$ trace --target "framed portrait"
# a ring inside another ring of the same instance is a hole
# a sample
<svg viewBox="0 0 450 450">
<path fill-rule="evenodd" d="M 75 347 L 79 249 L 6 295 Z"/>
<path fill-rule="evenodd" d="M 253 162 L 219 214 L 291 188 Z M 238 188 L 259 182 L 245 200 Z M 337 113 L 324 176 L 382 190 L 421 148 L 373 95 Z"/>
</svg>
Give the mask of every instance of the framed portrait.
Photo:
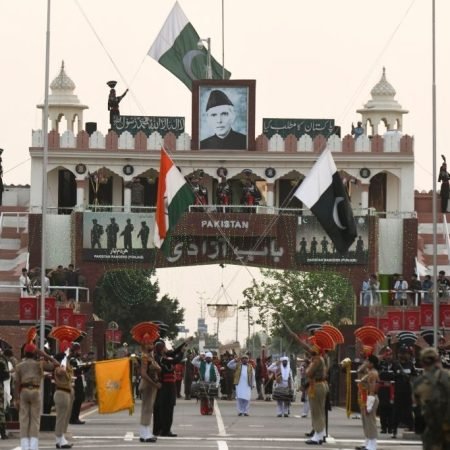
<svg viewBox="0 0 450 450">
<path fill-rule="evenodd" d="M 192 149 L 207 150 L 255 150 L 255 80 L 193 80 L 192 99 Z"/>
</svg>

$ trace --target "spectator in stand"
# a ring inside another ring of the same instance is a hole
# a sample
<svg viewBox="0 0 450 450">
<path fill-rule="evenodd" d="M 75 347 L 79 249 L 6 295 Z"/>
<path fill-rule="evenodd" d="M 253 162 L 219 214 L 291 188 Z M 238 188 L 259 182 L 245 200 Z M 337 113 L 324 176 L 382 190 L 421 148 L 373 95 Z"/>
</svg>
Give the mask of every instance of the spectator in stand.
<svg viewBox="0 0 450 450">
<path fill-rule="evenodd" d="M 394 305 L 397 306 L 405 306 L 407 303 L 407 295 L 408 285 L 407 281 L 403 279 L 403 275 L 399 275 L 397 280 L 394 285 L 395 296 Z"/>
<path fill-rule="evenodd" d="M 376 305 L 380 303 L 380 296 L 379 292 L 380 288 L 380 283 L 378 279 L 376 274 L 371 274 L 369 278 L 369 287 L 371 295 L 371 303 L 372 305 Z"/>
<path fill-rule="evenodd" d="M 442 271 L 439 271 L 439 275 L 437 281 L 437 283 L 439 291 L 439 297 L 442 298 L 447 298 L 449 295 L 450 281 L 446 278 L 444 270 L 440 270 Z"/>
<path fill-rule="evenodd" d="M 22 268 L 22 273 L 19 278 L 19 282 L 21 290 L 21 297 L 25 297 L 31 294 L 31 281 L 28 275 L 28 272 L 26 268 Z"/>
<path fill-rule="evenodd" d="M 362 306 L 368 307 L 371 303 L 370 281 L 370 278 L 363 280 L 362 287 Z"/>
<path fill-rule="evenodd" d="M 411 280 L 409 286 L 409 290 L 411 291 L 408 295 L 408 306 L 420 305 L 421 300 L 421 296 L 420 292 L 422 289 L 422 284 L 415 273 L 413 273 L 411 277 Z"/>
<path fill-rule="evenodd" d="M 433 283 L 430 275 L 426 275 L 424 280 L 422 284 L 422 290 L 424 291 L 423 298 L 423 302 L 426 303 L 431 303 L 432 301 L 432 296 L 431 292 L 430 292 L 433 286 Z"/>
<path fill-rule="evenodd" d="M 68 268 L 65 273 L 65 285 L 70 287 L 74 287 L 78 286 L 78 272 L 74 270 L 74 266 L 73 264 L 69 264 Z M 68 289 L 66 293 L 68 301 L 69 300 L 76 300 L 76 289 Z"/>
<path fill-rule="evenodd" d="M 52 286 L 61 287 L 65 286 L 66 284 L 66 275 L 64 269 L 62 265 L 58 265 L 56 269 L 52 270 L 48 273 L 48 276 L 51 281 Z"/>
</svg>

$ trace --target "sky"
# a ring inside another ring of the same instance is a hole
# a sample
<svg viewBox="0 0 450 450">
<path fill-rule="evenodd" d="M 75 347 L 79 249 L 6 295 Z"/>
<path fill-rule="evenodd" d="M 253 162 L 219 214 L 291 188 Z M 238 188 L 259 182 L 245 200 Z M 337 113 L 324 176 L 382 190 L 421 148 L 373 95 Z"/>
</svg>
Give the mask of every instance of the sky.
<svg viewBox="0 0 450 450">
<path fill-rule="evenodd" d="M 256 79 L 256 135 L 261 134 L 262 117 L 303 118 L 334 118 L 345 136 L 360 117 L 355 111 L 370 99 L 370 90 L 378 82 L 385 66 L 387 79 L 397 91 L 396 100 L 409 112 L 404 119 L 403 131 L 415 138 L 415 189 L 432 190 L 432 0 L 379 0 L 375 2 L 356 0 L 224 0 L 224 35 L 225 67 L 232 72 L 232 79 Z M 109 91 L 106 81 L 116 79 L 118 95 L 127 88 L 131 90 L 121 104 L 121 114 L 186 116 L 186 129 L 190 135 L 191 93 L 181 82 L 146 54 L 174 4 L 174 0 L 94 0 L 59 0 L 51 2 L 50 82 L 57 76 L 63 59 L 67 73 L 76 84 L 76 94 L 89 108 L 84 114 L 84 122 L 97 122 L 98 130 L 106 134 L 108 127 L 107 99 Z M 2 1 L 0 20 L 2 107 L 0 111 L 0 148 L 4 148 L 3 159 L 4 183 L 9 184 L 25 184 L 30 182 L 29 150 L 32 129 L 41 129 L 41 112 L 35 105 L 43 103 L 45 75 L 46 0 Z M 437 154 L 449 152 L 445 142 L 450 113 L 450 41 L 448 31 L 450 4 L 449 0 L 436 0 L 436 36 Z M 179 0 L 180 5 L 200 36 L 211 39 L 212 54 L 218 61 L 222 61 L 222 0 Z M 215 266 L 204 290 L 194 286 L 186 295 L 195 296 L 196 290 L 205 292 L 205 297 L 212 298 L 220 285 L 223 271 Z M 230 272 L 233 285 L 245 285 L 249 274 L 242 267 L 236 277 Z"/>
</svg>

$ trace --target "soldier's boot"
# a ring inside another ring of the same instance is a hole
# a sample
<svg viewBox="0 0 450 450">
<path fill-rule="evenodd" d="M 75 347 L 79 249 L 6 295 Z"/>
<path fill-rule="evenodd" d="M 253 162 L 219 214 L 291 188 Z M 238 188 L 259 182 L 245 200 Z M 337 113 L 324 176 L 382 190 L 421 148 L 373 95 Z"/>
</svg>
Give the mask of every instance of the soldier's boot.
<svg viewBox="0 0 450 450">
<path fill-rule="evenodd" d="M 30 450 L 30 439 L 28 438 L 21 438 L 20 441 L 21 446 L 21 450 Z"/>
<path fill-rule="evenodd" d="M 1 424 L 0 427 L 0 435 L 2 440 L 7 439 L 8 439 L 8 434 L 7 436 L 5 424 Z"/>
</svg>

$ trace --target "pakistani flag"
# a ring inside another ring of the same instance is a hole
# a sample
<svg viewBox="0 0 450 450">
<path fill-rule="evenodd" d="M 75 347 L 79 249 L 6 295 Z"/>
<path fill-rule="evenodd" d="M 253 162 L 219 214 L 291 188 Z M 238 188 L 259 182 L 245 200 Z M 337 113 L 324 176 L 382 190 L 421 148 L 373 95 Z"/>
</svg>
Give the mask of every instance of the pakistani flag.
<svg viewBox="0 0 450 450">
<path fill-rule="evenodd" d="M 198 49 L 199 36 L 183 12 L 178 2 L 176 2 L 156 39 L 149 50 L 148 54 L 176 76 L 191 90 L 193 80 L 208 78 L 207 73 L 207 63 L 208 55 L 207 49 Z M 223 79 L 223 72 L 222 67 L 211 55 L 211 71 L 212 79 Z M 229 79 L 231 73 L 225 70 L 224 73 L 225 79 Z"/>
<path fill-rule="evenodd" d="M 347 251 L 354 241 L 356 237 L 356 226 L 347 192 L 339 175 L 330 150 L 326 148 L 294 194 L 299 199 L 307 206 L 316 217 L 334 244 L 337 250 L 342 253 Z"/>
<path fill-rule="evenodd" d="M 156 212 L 155 215 L 155 233 L 154 240 L 155 246 L 161 249 L 166 256 L 169 254 L 170 246 L 170 237 L 173 230 L 183 214 L 187 211 L 190 205 L 194 203 L 194 194 L 187 182 L 163 147 L 161 151 L 160 169 L 158 183 Z"/>
</svg>

